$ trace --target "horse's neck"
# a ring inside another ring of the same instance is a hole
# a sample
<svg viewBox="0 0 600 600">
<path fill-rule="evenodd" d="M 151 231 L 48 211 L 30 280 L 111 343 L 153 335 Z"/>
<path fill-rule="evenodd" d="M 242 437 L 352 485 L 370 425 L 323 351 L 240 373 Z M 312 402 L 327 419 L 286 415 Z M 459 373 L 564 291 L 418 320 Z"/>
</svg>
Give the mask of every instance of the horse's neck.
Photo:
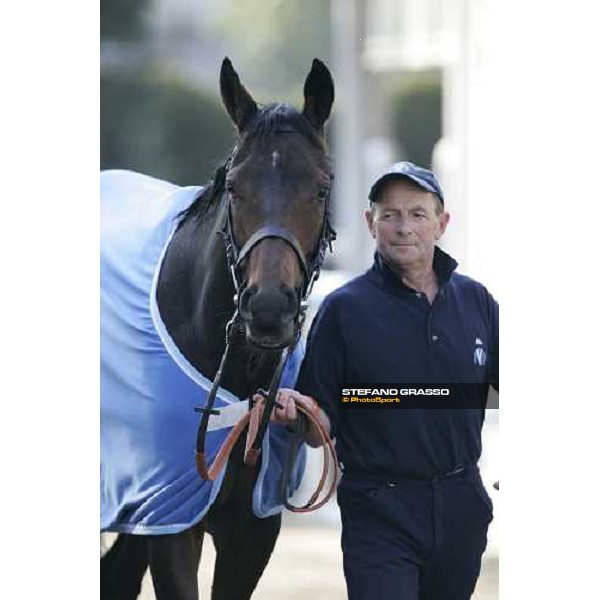
<svg viewBox="0 0 600 600">
<path fill-rule="evenodd" d="M 223 222 L 225 208 L 221 206 L 201 221 L 189 217 L 174 235 L 165 255 L 158 282 L 157 299 L 161 316 L 170 335 L 181 352 L 201 373 L 212 380 L 217 372 L 225 347 L 225 329 L 234 312 L 233 296 L 235 292 L 227 261 L 224 240 L 216 233 Z M 238 336 L 234 341 L 222 378 L 222 386 L 241 398 L 247 397 L 259 386 L 266 386 L 275 368 L 277 357 L 250 349 L 243 337 Z"/>
</svg>

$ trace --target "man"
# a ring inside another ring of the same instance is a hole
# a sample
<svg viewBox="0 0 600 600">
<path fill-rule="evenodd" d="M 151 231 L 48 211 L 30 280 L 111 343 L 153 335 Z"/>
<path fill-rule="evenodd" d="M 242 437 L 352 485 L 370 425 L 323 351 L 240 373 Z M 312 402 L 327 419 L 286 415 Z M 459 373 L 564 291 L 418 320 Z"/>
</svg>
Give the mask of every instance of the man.
<svg viewBox="0 0 600 600">
<path fill-rule="evenodd" d="M 405 161 L 392 166 L 371 188 L 366 220 L 377 249 L 371 269 L 326 297 L 313 323 L 295 391 L 281 389 L 274 419 L 287 424 L 296 418 L 295 402 L 310 405 L 313 397 L 320 405 L 322 422 L 336 438 L 343 475 L 337 494 L 342 518 L 342 545 L 349 600 L 465 600 L 471 597 L 477 581 L 489 523 L 492 519 L 492 504 L 476 468 L 481 452 L 481 433 L 489 384 L 498 389 L 498 305 L 482 284 L 455 272 L 457 262 L 437 246 L 449 222 L 442 190 L 433 173 Z M 425 404 L 411 408 L 342 407 L 341 389 L 352 384 L 375 387 L 458 384 L 453 408 L 433 408 Z M 317 444 L 313 430 L 309 432 L 307 442 Z"/>
</svg>

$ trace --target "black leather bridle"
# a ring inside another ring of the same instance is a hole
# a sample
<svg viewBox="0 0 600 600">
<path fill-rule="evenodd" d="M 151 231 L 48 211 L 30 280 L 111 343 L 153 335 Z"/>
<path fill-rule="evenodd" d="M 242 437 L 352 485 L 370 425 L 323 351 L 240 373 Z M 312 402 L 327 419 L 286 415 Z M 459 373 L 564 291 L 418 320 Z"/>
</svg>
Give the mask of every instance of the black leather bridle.
<svg viewBox="0 0 600 600">
<path fill-rule="evenodd" d="M 321 230 L 316 250 L 311 261 L 307 262 L 305 255 L 295 235 L 284 227 L 274 224 L 264 226 L 252 234 L 240 250 L 236 244 L 233 232 L 233 225 L 231 213 L 231 197 L 227 195 L 227 205 L 225 225 L 219 232 L 225 240 L 228 265 L 231 272 L 235 290 L 234 303 L 238 312 L 241 293 L 246 286 L 246 282 L 240 278 L 241 269 L 244 262 L 256 246 L 265 239 L 270 238 L 280 239 L 290 246 L 298 259 L 303 275 L 303 282 L 298 291 L 299 300 L 298 304 L 299 310 L 294 321 L 297 322 L 304 303 L 310 294 L 314 283 L 318 278 L 328 248 L 332 252 L 332 244 L 336 237 L 336 233 L 331 224 L 330 207 L 330 198 L 331 186 L 334 176 L 330 174 L 329 184 L 321 189 L 320 196 L 324 203 L 324 216 Z"/>
<path fill-rule="evenodd" d="M 198 429 L 196 445 L 196 460 L 199 473 L 205 479 L 209 479 L 204 457 L 205 441 L 210 415 L 219 413 L 213 406 L 236 331 L 243 324 L 240 314 L 240 300 L 247 283 L 241 276 L 243 263 L 258 244 L 268 238 L 280 239 L 290 246 L 295 252 L 303 273 L 303 282 L 297 291 L 298 297 L 297 310 L 294 320 L 294 334 L 291 344 L 282 350 L 281 356 L 267 392 L 258 390 L 265 398 L 264 412 L 252 448 L 253 455 L 257 458 L 275 404 L 275 400 L 283 371 L 287 358 L 299 341 L 306 314 L 307 300 L 318 277 L 328 248 L 332 252 L 332 244 L 336 237 L 336 233 L 331 223 L 330 208 L 330 196 L 333 174 L 331 174 L 329 185 L 322 188 L 319 197 L 324 201 L 324 216 L 317 248 L 311 260 L 307 261 L 299 242 L 294 234 L 280 225 L 266 225 L 251 235 L 242 248 L 238 248 L 234 238 L 231 211 L 231 196 L 225 190 L 227 204 L 225 222 L 219 233 L 224 238 L 228 265 L 235 289 L 234 303 L 236 311 L 226 327 L 226 346 L 205 406 L 193 409 L 202 414 Z M 221 175 L 223 181 L 231 162 L 231 158 Z"/>
</svg>

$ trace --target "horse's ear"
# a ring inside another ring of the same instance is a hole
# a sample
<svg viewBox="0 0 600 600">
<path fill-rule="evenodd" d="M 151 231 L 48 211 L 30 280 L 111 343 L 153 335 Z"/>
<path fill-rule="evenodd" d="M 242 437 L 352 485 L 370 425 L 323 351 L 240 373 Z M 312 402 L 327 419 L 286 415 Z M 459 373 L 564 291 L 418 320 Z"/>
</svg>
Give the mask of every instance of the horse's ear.
<svg viewBox="0 0 600 600">
<path fill-rule="evenodd" d="M 330 114 L 334 98 L 334 84 L 329 70 L 324 63 L 315 58 L 313 61 L 311 70 L 306 79 L 304 86 L 304 102 L 303 113 L 317 129 L 321 131 Z"/>
<path fill-rule="evenodd" d="M 240 132 L 257 111 L 257 106 L 254 100 L 241 83 L 238 75 L 234 69 L 230 60 L 226 57 L 222 62 L 220 74 L 220 85 L 222 101 L 228 113 Z"/>
</svg>

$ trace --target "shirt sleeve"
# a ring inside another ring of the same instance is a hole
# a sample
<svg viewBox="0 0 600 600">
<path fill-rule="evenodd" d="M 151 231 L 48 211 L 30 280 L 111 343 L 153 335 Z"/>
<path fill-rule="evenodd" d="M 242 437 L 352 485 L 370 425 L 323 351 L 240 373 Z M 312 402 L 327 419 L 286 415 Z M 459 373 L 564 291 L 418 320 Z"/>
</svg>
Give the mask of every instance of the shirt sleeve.
<svg viewBox="0 0 600 600">
<path fill-rule="evenodd" d="M 490 356 L 488 382 L 495 390 L 499 391 L 499 307 L 498 303 L 492 296 L 488 294 L 489 302 L 489 309 L 491 333 L 490 336 L 491 343 L 490 348 Z"/>
<path fill-rule="evenodd" d="M 335 303 L 329 303 L 326 298 L 313 321 L 308 335 L 305 355 L 299 373 L 295 388 L 299 392 L 314 398 L 327 415 L 330 421 L 331 428 L 330 437 L 335 437 L 338 419 L 341 385 L 344 380 L 345 366 L 345 360 L 343 340 L 340 334 L 339 315 L 335 307 Z"/>
</svg>

